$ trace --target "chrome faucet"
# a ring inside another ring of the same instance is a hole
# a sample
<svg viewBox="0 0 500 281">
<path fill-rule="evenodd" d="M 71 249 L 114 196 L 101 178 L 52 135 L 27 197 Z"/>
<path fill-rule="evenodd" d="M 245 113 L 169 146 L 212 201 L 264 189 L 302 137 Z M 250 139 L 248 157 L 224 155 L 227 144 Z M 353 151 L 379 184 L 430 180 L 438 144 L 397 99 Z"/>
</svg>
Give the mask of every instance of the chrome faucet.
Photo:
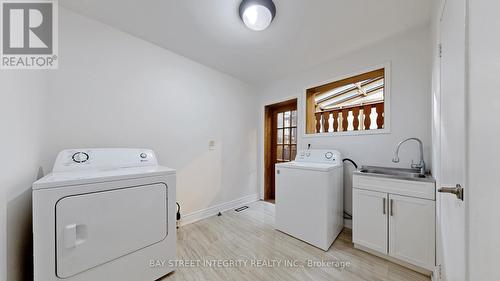
<svg viewBox="0 0 500 281">
<path fill-rule="evenodd" d="M 413 140 L 417 142 L 418 142 L 419 146 L 420 154 L 420 162 L 417 164 L 413 163 L 413 159 L 412 162 L 411 167 L 416 169 L 420 169 L 420 173 L 421 175 L 425 175 L 426 174 L 424 157 L 423 152 L 423 144 L 421 140 L 417 138 L 409 138 L 399 142 L 399 143 L 394 154 L 394 158 L 391 160 L 395 163 L 397 163 L 400 161 L 399 158 L 399 150 L 402 144 L 408 141 Z"/>
</svg>

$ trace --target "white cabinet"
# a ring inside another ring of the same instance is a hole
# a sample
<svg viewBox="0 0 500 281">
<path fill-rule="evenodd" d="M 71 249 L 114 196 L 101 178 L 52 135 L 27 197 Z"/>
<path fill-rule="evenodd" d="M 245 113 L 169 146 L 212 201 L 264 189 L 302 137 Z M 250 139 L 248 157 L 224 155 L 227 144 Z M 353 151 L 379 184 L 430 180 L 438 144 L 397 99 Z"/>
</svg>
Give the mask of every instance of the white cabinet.
<svg viewBox="0 0 500 281">
<path fill-rule="evenodd" d="M 352 231 L 353 243 L 359 248 L 374 251 L 394 261 L 401 261 L 403 265 L 412 265 L 422 269 L 433 271 L 435 263 L 435 206 L 434 195 L 429 191 L 436 188 L 433 182 L 424 183 L 416 181 L 412 188 L 413 182 L 407 181 L 400 185 L 401 180 L 387 179 L 357 175 L 353 176 L 353 226 Z M 415 197 L 416 194 L 420 194 L 421 198 Z M 371 178 L 376 179 L 371 182 Z M 403 186 L 399 190 L 398 186 Z"/>
<path fill-rule="evenodd" d="M 430 270 L 434 267 L 435 237 L 435 222 L 434 218 L 435 212 L 435 201 L 404 196 L 389 194 L 389 203 L 392 209 L 389 214 L 389 255 L 396 258 L 404 261 Z"/>
<path fill-rule="evenodd" d="M 355 243 L 369 248 L 386 254 L 388 249 L 388 244 L 387 237 L 388 233 L 387 222 L 387 203 L 388 197 L 386 193 L 365 190 L 357 189 L 353 189 L 353 218 L 357 218 L 353 222 L 353 242 Z"/>
</svg>

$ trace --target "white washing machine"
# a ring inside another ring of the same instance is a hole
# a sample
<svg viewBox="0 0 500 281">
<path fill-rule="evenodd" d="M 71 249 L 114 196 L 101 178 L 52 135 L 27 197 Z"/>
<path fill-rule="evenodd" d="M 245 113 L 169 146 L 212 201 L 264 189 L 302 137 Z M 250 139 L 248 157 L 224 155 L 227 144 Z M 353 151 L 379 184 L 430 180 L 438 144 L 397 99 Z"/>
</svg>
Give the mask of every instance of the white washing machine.
<svg viewBox="0 0 500 281">
<path fill-rule="evenodd" d="M 57 280 L 76 281 L 107 281 L 111 280 L 130 281 L 153 281 L 174 270 L 169 261 L 176 259 L 176 175 L 175 170 L 158 165 L 154 152 L 146 149 L 73 149 L 60 152 L 57 158 L 52 173 L 33 183 L 33 228 L 34 250 L 34 281 L 53 281 Z"/>
<path fill-rule="evenodd" d="M 328 250 L 343 228 L 343 168 L 341 154 L 334 150 L 311 150 L 299 151 L 294 161 L 276 164 L 275 169 L 275 227 L 279 230 L 324 250 Z"/>
</svg>

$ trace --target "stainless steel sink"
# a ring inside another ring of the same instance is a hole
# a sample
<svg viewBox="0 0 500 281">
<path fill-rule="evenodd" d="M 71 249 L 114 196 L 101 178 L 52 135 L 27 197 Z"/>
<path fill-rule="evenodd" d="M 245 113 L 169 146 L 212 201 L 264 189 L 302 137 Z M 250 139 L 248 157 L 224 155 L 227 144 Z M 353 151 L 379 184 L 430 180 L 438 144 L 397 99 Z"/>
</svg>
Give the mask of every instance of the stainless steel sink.
<svg viewBox="0 0 500 281">
<path fill-rule="evenodd" d="M 393 168 L 387 167 L 367 166 L 363 166 L 358 170 L 353 173 L 363 175 L 379 177 L 392 178 L 398 179 L 418 181 L 433 182 L 435 181 L 433 177 L 429 174 L 421 175 L 419 169 L 413 169 Z"/>
</svg>

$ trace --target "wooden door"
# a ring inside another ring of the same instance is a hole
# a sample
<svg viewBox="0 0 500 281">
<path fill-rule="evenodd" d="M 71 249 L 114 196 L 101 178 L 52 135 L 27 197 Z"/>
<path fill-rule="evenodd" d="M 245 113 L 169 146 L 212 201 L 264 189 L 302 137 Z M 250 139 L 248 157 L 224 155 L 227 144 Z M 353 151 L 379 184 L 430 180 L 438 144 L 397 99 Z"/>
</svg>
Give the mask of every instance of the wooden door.
<svg viewBox="0 0 500 281">
<path fill-rule="evenodd" d="M 265 143 L 265 175 L 264 200 L 275 200 L 275 174 L 274 172 L 276 163 L 286 162 L 295 160 L 297 149 L 297 99 L 292 100 L 272 105 L 266 106 Z"/>
<path fill-rule="evenodd" d="M 353 188 L 353 222 L 352 237 L 353 243 L 360 245 L 384 254 L 387 254 L 388 250 L 388 226 L 387 228 L 388 220 L 388 194 L 385 193 Z"/>
</svg>

